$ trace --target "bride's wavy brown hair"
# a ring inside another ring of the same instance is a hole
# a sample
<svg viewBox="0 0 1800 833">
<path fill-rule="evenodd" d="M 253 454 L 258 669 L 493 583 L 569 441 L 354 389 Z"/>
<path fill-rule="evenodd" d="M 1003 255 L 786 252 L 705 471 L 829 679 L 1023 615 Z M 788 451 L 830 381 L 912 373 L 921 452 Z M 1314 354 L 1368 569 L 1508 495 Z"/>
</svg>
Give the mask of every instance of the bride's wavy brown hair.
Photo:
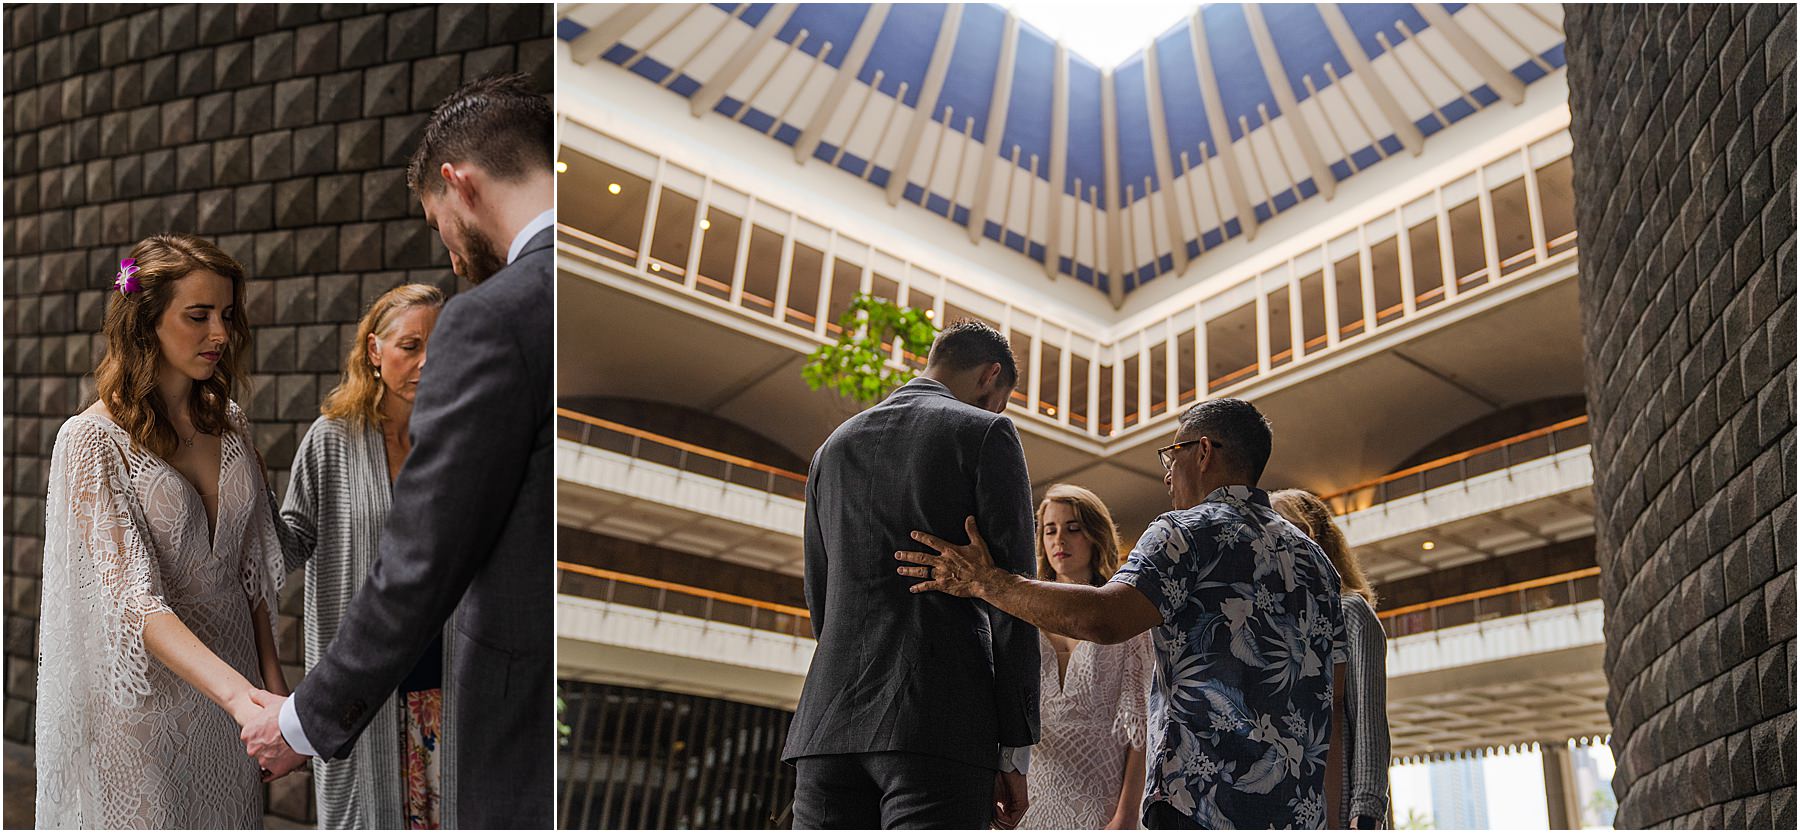
<svg viewBox="0 0 1800 833">
<path fill-rule="evenodd" d="M 127 255 L 135 261 L 139 289 L 128 294 L 112 290 L 103 325 L 107 348 L 95 371 L 98 399 L 106 405 L 114 422 L 129 433 L 135 446 L 166 458 L 175 452 L 179 438 L 157 389 L 161 354 L 156 329 L 173 296 L 175 283 L 195 272 L 209 271 L 231 280 L 233 313 L 226 323 L 228 342 L 211 378 L 192 384 L 189 407 L 196 430 L 209 434 L 221 434 L 229 428 L 228 407 L 244 374 L 244 362 L 252 340 L 243 302 L 246 277 L 242 265 L 207 240 L 187 234 L 159 234 L 138 242 Z"/>
<path fill-rule="evenodd" d="M 356 426 L 378 426 L 386 419 L 379 409 L 384 387 L 368 357 L 368 342 L 371 335 L 385 335 L 396 319 L 407 310 L 422 307 L 440 308 L 445 302 L 444 293 L 437 287 L 425 284 L 406 284 L 387 291 L 375 301 L 361 319 L 347 356 L 341 381 L 325 398 L 321 411 L 324 416 L 342 420 Z"/>
</svg>

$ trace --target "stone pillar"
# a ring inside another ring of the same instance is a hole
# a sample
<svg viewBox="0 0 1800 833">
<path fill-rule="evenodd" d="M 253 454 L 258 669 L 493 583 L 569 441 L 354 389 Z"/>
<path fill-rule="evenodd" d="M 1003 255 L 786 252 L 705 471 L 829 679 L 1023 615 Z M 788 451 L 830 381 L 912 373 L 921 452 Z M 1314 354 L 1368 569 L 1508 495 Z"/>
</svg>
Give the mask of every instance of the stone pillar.
<svg viewBox="0 0 1800 833">
<path fill-rule="evenodd" d="M 249 4 L 8 4 L 4 12 L 4 319 L 5 739 L 32 743 L 39 598 L 48 464 L 60 424 L 93 400 L 92 370 L 102 351 L 100 326 L 119 258 L 141 238 L 168 230 L 210 238 L 244 265 L 250 277 L 245 307 L 255 335 L 249 384 L 236 395 L 254 423 L 255 438 L 283 495 L 292 451 L 337 377 L 358 317 L 373 297 L 402 282 L 425 282 L 457 290 L 446 253 L 404 185 L 404 167 L 431 108 L 464 81 L 497 72 L 528 71 L 546 92 L 552 85 L 551 5 Z M 300 581 L 288 582 L 278 643 L 291 677 L 298 678 Z M 310 796 L 288 785 L 276 793 L 291 818 L 310 820 Z"/>
<path fill-rule="evenodd" d="M 1544 741 L 1539 744 L 1542 760 L 1549 830 L 1581 830 L 1581 800 L 1575 780 L 1571 749 L 1566 741 Z"/>
<path fill-rule="evenodd" d="M 1568 5 L 1565 12 L 1586 378 L 1593 433 L 1597 547 L 1606 617 L 1606 656 L 1619 827 L 1795 828 L 1795 9 L 1790 5 Z"/>
</svg>

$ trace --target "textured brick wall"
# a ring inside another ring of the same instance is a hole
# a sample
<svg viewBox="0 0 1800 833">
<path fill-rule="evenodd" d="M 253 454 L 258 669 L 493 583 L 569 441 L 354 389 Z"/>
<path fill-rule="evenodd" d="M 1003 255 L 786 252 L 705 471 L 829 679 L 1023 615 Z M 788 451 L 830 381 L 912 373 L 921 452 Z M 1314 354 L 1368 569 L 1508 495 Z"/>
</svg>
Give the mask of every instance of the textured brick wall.
<svg viewBox="0 0 1800 833">
<path fill-rule="evenodd" d="M 1599 561 L 1606 603 L 1607 656 L 1620 827 L 1793 828 L 1795 823 L 1795 12 L 1785 5 L 1566 6 L 1588 399 L 1593 420 Z"/>
<path fill-rule="evenodd" d="M 527 71 L 547 93 L 552 83 L 549 5 L 21 5 L 4 11 L 5 550 L 6 614 L 4 736 L 30 742 L 44 500 L 49 459 L 59 424 L 93 399 L 91 371 L 103 344 L 98 333 L 116 261 L 141 237 L 170 229 L 208 236 L 246 265 L 252 278 L 246 302 L 255 337 L 251 389 L 239 395 L 256 425 L 257 440 L 283 492 L 294 446 L 333 383 L 359 313 L 376 295 L 401 282 L 420 281 L 456 289 L 446 254 L 405 189 L 403 168 L 431 107 L 466 80 L 501 71 Z M 301 776 L 280 781 L 271 796 L 271 810 L 294 819 L 311 819 L 310 784 Z M 285 594 L 279 640 L 285 659 L 299 663 L 298 581 Z"/>
</svg>

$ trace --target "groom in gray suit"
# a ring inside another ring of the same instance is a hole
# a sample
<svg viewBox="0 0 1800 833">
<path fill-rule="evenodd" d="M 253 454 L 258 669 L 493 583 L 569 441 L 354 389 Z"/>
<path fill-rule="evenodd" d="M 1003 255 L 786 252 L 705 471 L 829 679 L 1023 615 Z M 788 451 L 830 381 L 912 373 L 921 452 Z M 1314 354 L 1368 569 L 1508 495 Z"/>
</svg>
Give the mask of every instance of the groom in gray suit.
<svg viewBox="0 0 1800 833">
<path fill-rule="evenodd" d="M 782 757 L 796 765 L 795 828 L 1011 828 L 1025 812 L 1028 748 L 1038 741 L 1039 650 L 1035 628 L 984 603 L 933 594 L 916 595 L 892 579 L 895 551 L 916 548 L 909 533 L 935 523 L 957 528 L 973 515 L 1001 568 L 1028 575 L 1035 564 L 1031 491 L 1021 444 L 1011 420 L 1001 415 L 1019 374 L 1005 336 L 979 322 L 962 322 L 939 335 L 922 375 L 840 426 L 817 451 L 808 477 L 804 538 L 804 588 L 817 645 Z"/>
<path fill-rule="evenodd" d="M 410 187 L 451 255 L 453 271 L 477 285 L 448 302 L 436 325 L 411 424 L 413 447 L 398 477 L 378 556 L 326 653 L 287 700 L 263 694 L 264 715 L 244 728 L 246 748 L 274 778 L 294 769 L 308 756 L 341 759 L 453 613 L 457 660 L 445 676 L 455 708 L 456 764 L 440 812 L 446 826 L 469 828 L 550 828 L 553 824 L 552 452 L 553 273 L 554 197 L 552 107 L 521 74 L 471 81 L 434 110 L 407 172 Z"/>
</svg>

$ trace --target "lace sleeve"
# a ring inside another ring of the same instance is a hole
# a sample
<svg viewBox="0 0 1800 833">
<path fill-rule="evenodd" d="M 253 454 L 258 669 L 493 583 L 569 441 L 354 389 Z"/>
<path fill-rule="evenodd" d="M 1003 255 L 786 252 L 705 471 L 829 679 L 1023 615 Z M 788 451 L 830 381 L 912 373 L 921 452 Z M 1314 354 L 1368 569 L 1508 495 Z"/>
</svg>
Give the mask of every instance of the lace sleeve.
<svg viewBox="0 0 1800 833">
<path fill-rule="evenodd" d="M 1150 648 L 1150 635 L 1147 631 L 1133 637 L 1121 646 L 1123 663 L 1118 706 L 1113 727 L 1113 734 L 1116 739 L 1136 749 L 1144 749 L 1146 745 L 1147 695 L 1153 659 Z"/>
<path fill-rule="evenodd" d="M 284 577 L 284 550 L 292 548 L 291 537 L 280 522 L 273 492 L 266 480 L 266 469 L 254 445 L 248 423 L 241 410 L 233 403 L 229 412 L 234 427 L 244 448 L 251 454 L 256 464 L 250 474 L 251 494 L 250 514 L 246 525 L 240 574 L 246 597 L 253 609 L 258 603 L 265 603 L 271 630 L 275 627 L 279 589 Z"/>
<path fill-rule="evenodd" d="M 165 598 L 160 572 L 129 505 L 130 481 L 122 449 L 100 427 L 78 419 L 59 435 L 53 458 L 47 507 L 45 613 L 53 625 L 45 630 L 40 648 L 46 671 L 82 676 L 73 667 L 57 668 L 61 663 L 94 663 L 92 683 L 121 708 L 135 707 L 151 690 L 148 678 L 149 655 L 143 641 L 144 623 L 151 614 L 172 611 Z"/>
</svg>

